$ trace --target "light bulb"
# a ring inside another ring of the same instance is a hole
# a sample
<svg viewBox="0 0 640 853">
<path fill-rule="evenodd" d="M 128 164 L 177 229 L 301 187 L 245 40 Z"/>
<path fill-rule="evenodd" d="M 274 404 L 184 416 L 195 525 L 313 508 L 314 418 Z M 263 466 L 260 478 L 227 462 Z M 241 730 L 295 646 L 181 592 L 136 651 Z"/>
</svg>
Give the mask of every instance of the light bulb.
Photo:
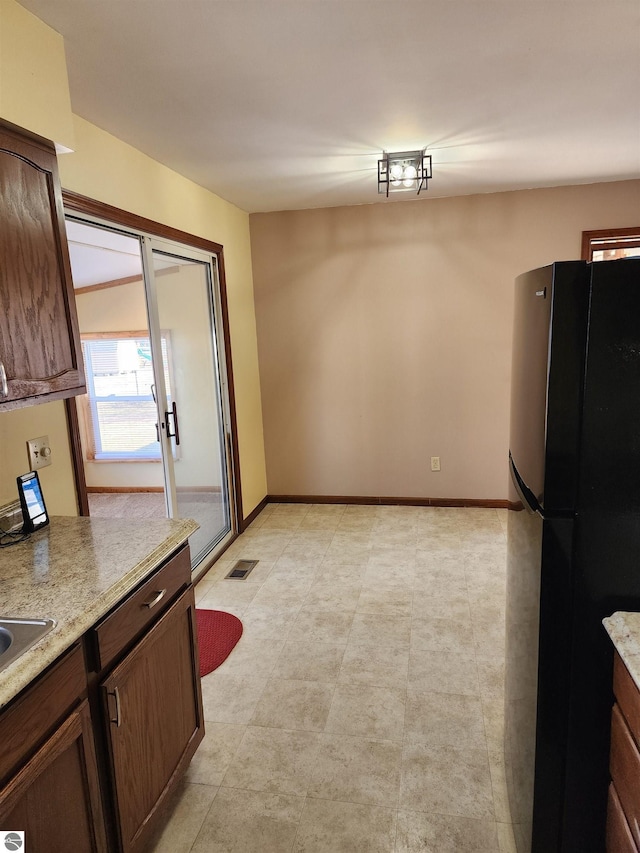
<svg viewBox="0 0 640 853">
<path fill-rule="evenodd" d="M 389 173 L 391 181 L 394 186 L 399 186 L 403 178 L 403 174 L 404 172 L 402 164 L 397 161 L 390 166 Z"/>
<path fill-rule="evenodd" d="M 411 187 L 414 183 L 417 178 L 417 171 L 416 167 L 412 164 L 408 164 L 404 170 L 404 178 L 403 183 L 405 187 Z"/>
</svg>

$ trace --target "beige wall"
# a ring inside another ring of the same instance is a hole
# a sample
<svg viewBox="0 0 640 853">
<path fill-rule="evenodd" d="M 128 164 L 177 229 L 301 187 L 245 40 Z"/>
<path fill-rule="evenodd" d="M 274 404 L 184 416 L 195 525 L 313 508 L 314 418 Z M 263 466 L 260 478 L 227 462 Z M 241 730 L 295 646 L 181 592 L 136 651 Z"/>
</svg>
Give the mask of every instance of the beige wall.
<svg viewBox="0 0 640 853">
<path fill-rule="evenodd" d="M 640 225 L 640 182 L 626 182 L 317 210 L 251 215 L 251 233 L 269 494 L 506 499 L 513 278 L 523 271 L 558 260 L 580 257 L 582 230 Z M 441 472 L 430 471 L 430 456 L 441 456 Z"/>
<path fill-rule="evenodd" d="M 57 33 L 13 0 L 0 0 L 0 117 L 54 141 L 58 146 L 71 149 L 75 147 L 75 140 L 69 92 L 63 37 Z"/>
<path fill-rule="evenodd" d="M 40 478 L 48 510 L 51 515 L 77 515 L 75 490 L 71 471 L 70 452 L 65 410 L 61 404 L 53 402 L 30 408 L 24 408 L 0 414 L 0 506 L 18 499 L 16 477 L 30 470 L 25 440 L 45 435 L 49 436 L 52 453 L 52 465 L 39 471 Z"/>
<path fill-rule="evenodd" d="M 7 50 L 0 61 L 0 115 L 48 137 L 74 148 L 74 153 L 59 157 L 62 184 L 65 188 L 224 245 L 232 356 L 233 360 L 244 516 L 248 515 L 266 494 L 266 481 L 256 337 L 248 215 L 242 211 L 82 119 L 72 115 L 72 136 L 59 126 L 58 111 L 46 105 L 70 103 L 66 75 L 60 72 L 62 38 L 11 0 L 1 0 L 2 48 L 13 43 L 22 45 L 21 51 Z M 62 402 L 28 409 L 18 417 L 10 413 L 0 413 L 0 443 L 7 458 L 24 458 L 26 471 L 25 439 L 53 431 L 65 414 Z M 47 496 L 51 513 L 76 512 L 71 463 L 67 447 L 53 448 L 57 459 L 49 470 L 51 483 Z M 0 501 L 14 499 L 15 485 L 2 469 L 0 473 Z M 41 79 L 49 80 L 53 89 L 43 100 Z M 24 75 L 24 68 L 35 70 Z M 20 104 L 19 116 L 14 104 Z"/>
</svg>

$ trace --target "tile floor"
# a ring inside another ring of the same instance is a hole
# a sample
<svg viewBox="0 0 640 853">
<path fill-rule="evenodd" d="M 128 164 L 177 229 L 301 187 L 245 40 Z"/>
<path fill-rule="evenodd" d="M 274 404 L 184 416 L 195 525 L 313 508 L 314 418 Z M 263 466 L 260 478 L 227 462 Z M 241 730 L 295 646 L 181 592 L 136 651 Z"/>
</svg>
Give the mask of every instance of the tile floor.
<svg viewBox="0 0 640 853">
<path fill-rule="evenodd" d="M 482 853 L 513 853 L 502 754 L 506 513 L 498 510 L 278 504 L 268 506 L 196 588 L 199 607 L 231 611 L 243 620 L 244 635 L 226 663 L 202 681 L 207 734 L 171 806 L 171 817 L 155 846 L 155 853 Z M 245 582 L 222 579 L 237 558 L 260 560 Z"/>
<path fill-rule="evenodd" d="M 179 508 L 180 516 L 195 519 L 201 526 L 189 537 L 192 559 L 202 552 L 202 558 L 210 549 L 210 542 L 222 531 L 227 529 L 228 523 L 220 493 L 191 493 L 190 495 L 180 494 L 179 499 Z M 117 518 L 124 517 L 144 519 L 149 518 L 167 518 L 167 512 L 164 492 L 128 492 L 123 493 L 88 493 L 88 499 L 91 517 Z"/>
</svg>

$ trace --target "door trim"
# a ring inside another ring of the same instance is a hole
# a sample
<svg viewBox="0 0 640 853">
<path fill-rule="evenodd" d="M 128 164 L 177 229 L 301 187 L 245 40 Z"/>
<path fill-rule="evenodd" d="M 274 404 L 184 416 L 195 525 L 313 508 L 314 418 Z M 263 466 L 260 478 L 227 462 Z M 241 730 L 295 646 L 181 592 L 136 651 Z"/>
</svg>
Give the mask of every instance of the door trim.
<svg viewBox="0 0 640 853">
<path fill-rule="evenodd" d="M 220 254 L 223 250 L 223 245 L 180 230 L 129 212 L 116 207 L 84 196 L 69 190 L 62 189 L 64 207 L 79 213 L 106 220 L 115 225 L 119 225 L 190 246 L 197 249 L 202 249 L 213 254 Z"/>
<path fill-rule="evenodd" d="M 229 401 L 229 423 L 231 435 L 231 476 L 233 488 L 230 498 L 230 508 L 232 515 L 232 532 L 239 533 L 244 529 L 243 520 L 241 483 L 234 381 L 233 376 L 227 293 L 223 245 L 154 221 L 68 190 L 62 189 L 64 208 L 73 213 L 80 213 L 96 219 L 104 220 L 116 227 L 122 226 L 157 237 L 181 243 L 191 248 L 203 250 L 216 256 L 222 321 L 222 330 Z M 75 400 L 71 398 L 65 401 L 70 438 L 72 460 L 80 516 L 89 514 L 87 491 L 80 441 L 79 425 Z"/>
</svg>

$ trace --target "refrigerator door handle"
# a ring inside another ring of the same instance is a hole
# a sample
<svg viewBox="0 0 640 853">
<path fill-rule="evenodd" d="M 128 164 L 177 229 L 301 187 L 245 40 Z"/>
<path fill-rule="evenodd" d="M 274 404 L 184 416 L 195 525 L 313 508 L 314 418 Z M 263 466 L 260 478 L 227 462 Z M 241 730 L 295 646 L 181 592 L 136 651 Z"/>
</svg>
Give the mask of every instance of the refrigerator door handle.
<svg viewBox="0 0 640 853">
<path fill-rule="evenodd" d="M 543 511 L 538 501 L 533 493 L 526 485 L 520 476 L 514 463 L 510 452 L 509 457 L 510 469 L 513 482 L 517 492 L 526 510 L 532 513 L 536 513 L 543 518 Z"/>
</svg>

